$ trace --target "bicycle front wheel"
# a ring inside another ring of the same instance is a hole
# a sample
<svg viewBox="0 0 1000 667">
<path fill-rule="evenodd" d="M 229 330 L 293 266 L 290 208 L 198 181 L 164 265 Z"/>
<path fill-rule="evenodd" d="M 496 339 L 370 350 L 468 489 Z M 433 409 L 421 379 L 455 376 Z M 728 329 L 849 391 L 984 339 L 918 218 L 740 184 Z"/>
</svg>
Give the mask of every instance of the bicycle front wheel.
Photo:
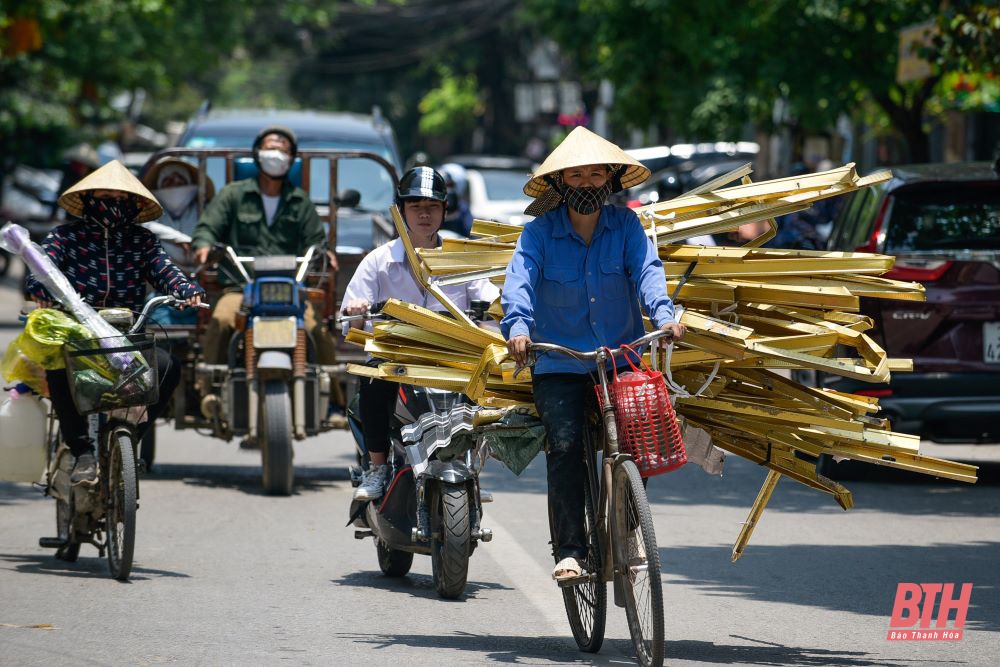
<svg viewBox="0 0 1000 667">
<path fill-rule="evenodd" d="M 106 542 L 108 563 L 112 576 L 121 581 L 128 581 L 132 567 L 135 538 L 137 501 L 136 464 L 131 436 L 125 433 L 118 433 L 112 436 L 107 457 L 108 469 L 102 472 L 106 477 L 108 487 L 107 508 L 105 518 L 107 538 Z"/>
<path fill-rule="evenodd" d="M 659 556 L 650 508 L 640 474 L 633 461 L 628 460 L 614 467 L 613 488 L 612 529 L 615 559 L 615 576 L 625 595 L 625 607 L 629 628 L 640 666 L 662 666 L 664 658 L 664 617 Z"/>
</svg>

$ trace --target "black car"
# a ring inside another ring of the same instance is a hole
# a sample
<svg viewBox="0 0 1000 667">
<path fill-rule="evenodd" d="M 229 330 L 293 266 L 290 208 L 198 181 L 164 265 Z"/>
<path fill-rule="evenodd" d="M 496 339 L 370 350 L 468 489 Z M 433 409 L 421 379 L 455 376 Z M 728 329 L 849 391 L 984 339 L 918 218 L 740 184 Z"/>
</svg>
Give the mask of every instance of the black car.
<svg viewBox="0 0 1000 667">
<path fill-rule="evenodd" d="M 853 194 L 834 222 L 829 242 L 829 250 L 875 252 L 896 256 L 895 268 L 884 277 L 923 283 L 926 290 L 926 302 L 861 298 L 862 311 L 873 319 L 875 327 L 870 333 L 891 357 L 913 359 L 914 373 L 893 373 L 889 385 L 870 385 L 846 378 L 820 376 L 820 385 L 836 390 L 877 397 L 894 430 L 941 442 L 995 441 L 1000 438 L 1000 288 L 1000 178 L 990 163 L 955 163 L 893 167 L 893 179 Z"/>
</svg>

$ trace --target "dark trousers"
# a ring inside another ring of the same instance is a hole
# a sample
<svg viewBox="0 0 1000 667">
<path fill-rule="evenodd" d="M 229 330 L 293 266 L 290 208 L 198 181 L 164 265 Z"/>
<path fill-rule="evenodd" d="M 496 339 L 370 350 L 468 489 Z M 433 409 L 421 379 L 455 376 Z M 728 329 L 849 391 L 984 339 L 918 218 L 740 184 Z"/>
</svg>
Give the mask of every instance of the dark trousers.
<svg viewBox="0 0 1000 667">
<path fill-rule="evenodd" d="M 359 409 L 365 446 L 369 453 L 387 454 L 389 450 L 390 426 L 400 385 L 394 382 L 376 379 L 362 379 L 359 388 Z M 375 368 L 385 360 L 373 359 L 366 364 Z"/>
<path fill-rule="evenodd" d="M 75 457 L 94 451 L 94 443 L 90 441 L 88 433 L 87 417 L 80 414 L 74 404 L 65 370 L 46 371 L 47 381 L 52 404 L 58 418 L 63 439 Z M 174 390 L 180 380 L 180 361 L 161 348 L 156 348 L 156 359 L 159 381 L 159 399 L 156 404 L 148 407 L 148 420 L 138 427 L 138 438 L 142 437 L 148 429 L 165 410 Z"/>
<path fill-rule="evenodd" d="M 580 559 L 586 557 L 588 549 L 585 526 L 585 486 L 588 482 L 584 459 L 584 436 L 592 411 L 596 409 L 594 381 L 588 374 L 544 374 L 533 377 L 534 401 L 547 435 L 547 467 L 548 497 L 557 549 L 557 560 L 569 557 Z"/>
</svg>

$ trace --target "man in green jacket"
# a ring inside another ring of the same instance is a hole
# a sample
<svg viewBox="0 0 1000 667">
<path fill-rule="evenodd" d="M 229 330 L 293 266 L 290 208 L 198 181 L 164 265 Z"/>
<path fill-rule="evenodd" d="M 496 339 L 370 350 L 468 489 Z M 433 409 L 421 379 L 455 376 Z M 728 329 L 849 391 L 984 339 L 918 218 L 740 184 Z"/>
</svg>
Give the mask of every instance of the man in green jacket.
<svg viewBox="0 0 1000 667">
<path fill-rule="evenodd" d="M 278 125 L 262 129 L 253 143 L 254 159 L 259 171 L 256 177 L 234 182 L 222 189 L 205 210 L 193 233 L 192 242 L 195 259 L 199 265 L 206 263 L 212 246 L 217 243 L 224 243 L 234 248 L 239 255 L 263 256 L 274 255 L 302 255 L 311 246 L 325 243 L 324 228 L 307 193 L 290 182 L 287 175 L 297 153 L 297 141 L 292 130 Z M 217 301 L 203 341 L 206 362 L 216 364 L 227 363 L 229 341 L 234 333 L 236 317 L 242 302 L 242 291 L 227 291 Z M 334 364 L 334 342 L 327 328 L 317 320 L 311 303 L 306 303 L 305 325 L 315 342 L 319 363 Z"/>
</svg>

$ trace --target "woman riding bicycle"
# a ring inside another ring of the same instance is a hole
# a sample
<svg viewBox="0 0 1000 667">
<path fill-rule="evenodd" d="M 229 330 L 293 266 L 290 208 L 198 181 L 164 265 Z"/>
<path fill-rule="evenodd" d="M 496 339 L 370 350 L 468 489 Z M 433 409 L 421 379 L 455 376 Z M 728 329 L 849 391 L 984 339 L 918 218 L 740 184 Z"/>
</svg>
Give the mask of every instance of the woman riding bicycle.
<svg viewBox="0 0 1000 667">
<path fill-rule="evenodd" d="M 204 293 L 200 287 L 189 282 L 181 271 L 171 262 L 154 234 L 138 224 L 161 217 L 163 209 L 150 192 L 119 161 L 112 161 L 64 192 L 59 199 L 59 205 L 78 219 L 55 229 L 44 240 L 42 247 L 84 300 L 94 308 L 127 308 L 134 311 L 142 310 L 147 282 L 160 292 L 186 299 L 191 306 L 199 303 Z M 79 414 L 73 401 L 65 371 L 47 371 L 47 381 L 51 400 L 59 421 L 63 439 L 76 460 L 71 476 L 72 483 L 95 481 L 97 473 L 94 445 L 89 436 L 86 418 Z M 139 430 L 139 438 L 164 410 L 180 378 L 180 363 L 164 350 L 156 348 L 159 381 L 159 401 L 148 408 L 147 421 Z M 53 298 L 32 275 L 26 280 L 26 290 L 40 306 L 48 307 Z"/>
<path fill-rule="evenodd" d="M 592 350 L 604 346 L 613 348 L 641 337 L 644 332 L 640 303 L 656 327 L 671 331 L 675 340 L 681 340 L 686 328 L 675 321 L 673 304 L 667 293 L 662 265 L 636 214 L 629 209 L 605 204 L 610 194 L 646 181 L 651 172 L 612 143 L 579 126 L 548 156 L 523 189 L 536 200 L 524 212 L 538 216 L 525 226 L 507 270 L 502 299 L 505 316 L 500 324 L 511 355 L 520 365 L 526 365 L 531 342 L 553 343 L 578 350 Z M 587 551 L 584 486 L 587 482 L 583 456 L 584 431 L 591 405 L 595 402 L 594 383 L 588 365 L 568 357 L 553 355 L 538 358 L 532 376 L 535 404 L 546 431 L 548 494 L 558 561 L 552 575 L 557 580 L 580 576 Z"/>
</svg>

